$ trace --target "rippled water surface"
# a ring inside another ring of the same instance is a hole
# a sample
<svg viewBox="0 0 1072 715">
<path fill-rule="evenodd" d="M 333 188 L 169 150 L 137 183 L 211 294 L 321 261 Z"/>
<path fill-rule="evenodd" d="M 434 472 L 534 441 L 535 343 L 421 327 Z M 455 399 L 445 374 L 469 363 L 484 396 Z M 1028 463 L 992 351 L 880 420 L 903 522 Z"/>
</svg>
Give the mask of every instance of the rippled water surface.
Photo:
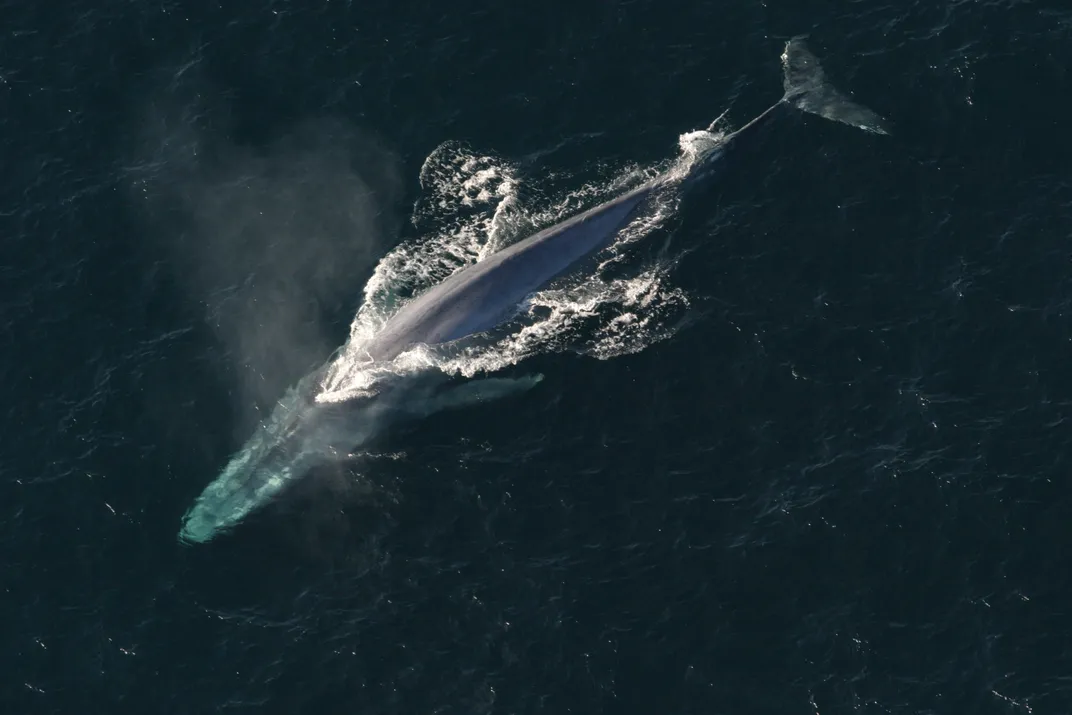
<svg viewBox="0 0 1072 715">
<path fill-rule="evenodd" d="M 976 2 L 556 3 L 344 3 L 5 3 L 0 30 L 0 376 L 3 380 L 0 539 L 4 713 L 970 713 L 1067 713 L 1072 708 L 1068 469 L 1072 452 L 1072 143 L 1068 138 L 1072 12 L 1059 3 Z M 810 117 L 786 118 L 689 200 L 658 203 L 583 272 L 532 298 L 512 330 L 475 350 L 410 357 L 459 383 L 491 375 L 535 386 L 390 428 L 343 463 L 316 470 L 228 535 L 195 547 L 176 540 L 184 512 L 303 374 L 335 358 L 329 393 L 341 400 L 364 388 L 341 346 L 456 267 L 688 160 L 716 116 L 723 131 L 739 127 L 782 96 L 780 54 L 787 38 L 805 33 L 832 81 L 891 122 L 887 138 Z"/>
</svg>

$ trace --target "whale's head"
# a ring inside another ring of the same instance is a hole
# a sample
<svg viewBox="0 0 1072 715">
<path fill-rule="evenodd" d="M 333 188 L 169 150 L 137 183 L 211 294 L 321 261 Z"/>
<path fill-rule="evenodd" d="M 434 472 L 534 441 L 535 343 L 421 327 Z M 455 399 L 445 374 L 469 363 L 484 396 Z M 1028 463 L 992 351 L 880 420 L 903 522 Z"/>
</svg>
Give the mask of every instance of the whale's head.
<svg viewBox="0 0 1072 715">
<path fill-rule="evenodd" d="M 244 445 L 233 455 L 214 481 L 207 486 L 183 517 L 179 540 L 185 543 L 202 543 L 231 528 L 256 509 L 276 497 L 288 484 L 314 467 L 345 454 L 354 438 L 344 417 L 344 407 L 339 405 L 323 405 L 315 401 L 308 381 L 304 381 L 289 391 L 277 404 L 270 418 L 261 423 Z"/>
<path fill-rule="evenodd" d="M 396 418 L 422 415 L 435 406 L 428 398 L 437 379 L 424 381 L 411 377 L 404 380 L 384 379 L 372 391 L 338 401 L 317 399 L 321 386 L 320 373 L 314 373 L 301 381 L 278 402 L 270 417 L 260 424 L 243 446 L 233 455 L 214 481 L 205 488 L 182 518 L 179 540 L 187 544 L 204 543 L 229 530 L 254 511 L 276 498 L 289 486 L 316 468 L 344 458 L 374 437 Z"/>
</svg>

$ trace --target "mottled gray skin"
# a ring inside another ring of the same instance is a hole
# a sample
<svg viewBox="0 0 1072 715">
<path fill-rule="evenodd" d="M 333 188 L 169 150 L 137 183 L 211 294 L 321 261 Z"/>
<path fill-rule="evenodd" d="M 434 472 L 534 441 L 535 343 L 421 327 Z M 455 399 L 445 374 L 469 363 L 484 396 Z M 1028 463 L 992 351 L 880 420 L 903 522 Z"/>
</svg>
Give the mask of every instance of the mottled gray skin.
<svg viewBox="0 0 1072 715">
<path fill-rule="evenodd" d="M 580 259 L 607 245 L 660 184 L 652 182 L 537 233 L 478 262 L 459 270 L 406 305 L 391 318 L 367 347 L 368 354 L 376 361 L 385 361 L 418 344 L 441 344 L 489 330 L 510 316 L 524 298 L 560 275 Z"/>
</svg>

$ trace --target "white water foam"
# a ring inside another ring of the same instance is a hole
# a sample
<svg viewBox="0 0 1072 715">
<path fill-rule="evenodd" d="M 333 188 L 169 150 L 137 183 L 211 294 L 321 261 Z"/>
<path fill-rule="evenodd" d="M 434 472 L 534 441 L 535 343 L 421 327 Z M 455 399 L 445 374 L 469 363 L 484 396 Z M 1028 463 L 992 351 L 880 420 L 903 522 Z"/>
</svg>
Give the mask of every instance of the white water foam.
<svg viewBox="0 0 1072 715">
<path fill-rule="evenodd" d="M 607 181 L 590 182 L 545 205 L 526 205 L 519 197 L 520 169 L 498 157 L 481 155 L 454 141 L 443 144 L 427 157 L 419 174 L 423 193 L 413 209 L 413 223 L 423 238 L 399 245 L 382 259 L 364 289 L 364 299 L 351 326 L 350 337 L 328 369 L 318 401 L 340 401 L 374 392 L 378 379 L 434 367 L 446 373 L 468 376 L 493 372 L 540 353 L 570 349 L 602 360 L 637 351 L 674 334 L 676 319 L 689 305 L 688 297 L 668 280 L 674 257 L 666 256 L 628 276 L 611 276 L 612 268 L 626 260 L 630 247 L 660 227 L 676 211 L 679 195 L 671 191 L 629 224 L 606 252 L 607 257 L 591 274 L 574 276 L 529 297 L 508 333 L 498 341 L 451 351 L 420 345 L 386 364 L 371 365 L 364 348 L 388 319 L 409 300 L 462 267 L 481 260 L 509 244 L 660 175 L 683 178 L 698 159 L 721 142 L 725 133 L 702 129 L 680 136 L 678 158 L 648 166 L 629 166 Z"/>
</svg>

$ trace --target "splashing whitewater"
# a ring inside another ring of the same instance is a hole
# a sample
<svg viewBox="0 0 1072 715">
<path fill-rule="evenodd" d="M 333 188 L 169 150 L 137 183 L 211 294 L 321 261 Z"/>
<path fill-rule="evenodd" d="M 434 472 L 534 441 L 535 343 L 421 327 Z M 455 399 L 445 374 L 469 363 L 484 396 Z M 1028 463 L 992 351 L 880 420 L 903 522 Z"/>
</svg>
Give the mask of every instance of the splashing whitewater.
<svg viewBox="0 0 1072 715">
<path fill-rule="evenodd" d="M 680 198 L 673 191 L 632 221 L 605 252 L 606 257 L 594 272 L 565 279 L 529 297 L 504 336 L 489 344 L 475 345 L 456 351 L 442 351 L 439 346 L 417 346 L 385 365 L 372 365 L 363 349 L 387 320 L 409 300 L 465 266 L 479 261 L 513 242 L 663 174 L 675 179 L 685 176 L 699 158 L 722 141 L 725 134 L 710 128 L 681 135 L 678 158 L 648 166 L 630 166 L 607 181 L 591 181 L 545 204 L 522 202 L 519 192 L 523 182 L 517 166 L 494 156 L 480 155 L 457 141 L 442 144 L 427 157 L 419 173 L 423 192 L 411 218 L 423 238 L 399 245 L 382 259 L 364 289 L 364 300 L 352 323 L 349 339 L 327 368 L 318 401 L 333 402 L 370 394 L 381 377 L 437 368 L 445 373 L 466 376 L 494 372 L 538 353 L 570 349 L 602 360 L 635 352 L 672 335 L 689 301 L 683 291 L 670 284 L 668 275 L 674 259 L 666 256 L 622 276 L 611 269 L 627 260 L 630 247 L 659 228 L 675 211 Z"/>
</svg>

